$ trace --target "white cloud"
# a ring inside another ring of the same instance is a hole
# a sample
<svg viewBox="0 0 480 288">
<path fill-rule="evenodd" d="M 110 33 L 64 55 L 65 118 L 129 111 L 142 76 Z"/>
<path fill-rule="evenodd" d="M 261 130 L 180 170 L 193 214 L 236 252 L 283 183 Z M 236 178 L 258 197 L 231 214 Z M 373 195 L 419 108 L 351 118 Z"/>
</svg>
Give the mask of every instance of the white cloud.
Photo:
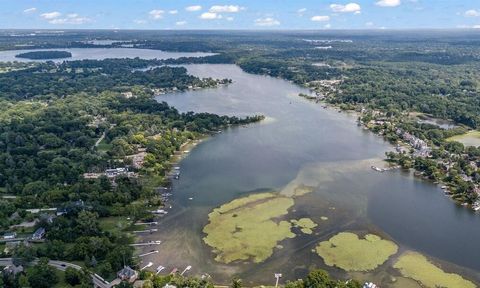
<svg viewBox="0 0 480 288">
<path fill-rule="evenodd" d="M 357 13 L 361 11 L 361 7 L 359 4 L 355 3 L 349 3 L 345 5 L 339 4 L 332 4 L 331 3 L 330 8 L 333 12 L 342 13 Z"/>
<path fill-rule="evenodd" d="M 178 14 L 178 10 L 170 10 L 168 13 L 172 15 Z"/>
<path fill-rule="evenodd" d="M 233 21 L 234 19 L 234 17 L 226 17 L 225 19 L 228 21 Z"/>
<path fill-rule="evenodd" d="M 40 16 L 44 19 L 48 20 L 57 18 L 61 16 L 62 14 L 60 12 L 56 12 L 56 11 L 54 12 L 50 12 L 41 14 Z"/>
<path fill-rule="evenodd" d="M 367 27 L 373 27 L 374 25 L 374 23 L 370 21 L 371 22 L 366 22 L 365 25 Z"/>
<path fill-rule="evenodd" d="M 330 29 L 331 28 L 331 24 L 329 23 L 328 23 L 324 25 L 325 30 L 326 29 Z"/>
<path fill-rule="evenodd" d="M 142 25 L 147 23 L 147 21 L 146 20 L 138 19 L 133 21 L 135 24 Z"/>
<path fill-rule="evenodd" d="M 164 10 L 154 9 L 155 10 L 151 10 L 149 13 L 150 18 L 155 19 L 155 20 L 162 19 L 165 12 Z"/>
<path fill-rule="evenodd" d="M 220 19 L 223 18 L 222 15 L 221 15 L 217 13 L 209 12 L 204 12 L 206 13 L 202 13 L 199 18 L 201 19 L 208 20 Z"/>
<path fill-rule="evenodd" d="M 470 10 L 468 10 L 463 14 L 467 17 L 480 17 L 480 11 L 472 9 Z"/>
<path fill-rule="evenodd" d="M 319 16 L 313 16 L 311 19 L 311 21 L 320 22 L 326 22 L 330 20 L 330 16 L 323 16 L 317 15 Z"/>
<path fill-rule="evenodd" d="M 280 22 L 277 20 L 271 17 L 266 17 L 264 18 L 259 18 L 254 21 L 256 26 L 260 26 L 267 27 L 276 26 L 280 25 Z"/>
<path fill-rule="evenodd" d="M 189 6 L 185 8 L 186 11 L 193 12 L 202 10 L 202 6 L 198 5 L 192 5 L 194 6 Z"/>
<path fill-rule="evenodd" d="M 386 7 L 395 7 L 401 5 L 401 0 L 381 0 L 377 2 L 376 3 L 377 6 Z"/>
<path fill-rule="evenodd" d="M 303 14 L 308 10 L 305 8 L 300 8 L 302 9 L 298 9 L 297 12 L 299 14 Z"/>
<path fill-rule="evenodd" d="M 187 24 L 187 21 L 177 21 L 175 24 L 178 26 L 183 26 Z"/>
<path fill-rule="evenodd" d="M 235 13 L 239 12 L 244 9 L 244 8 L 237 5 L 226 5 L 222 6 L 218 5 L 213 5 L 209 10 L 209 12 L 214 13 Z"/>
<path fill-rule="evenodd" d="M 480 25 L 475 25 L 471 27 L 474 29 L 480 29 Z"/>
<path fill-rule="evenodd" d="M 23 10 L 23 13 L 28 14 L 35 13 L 37 10 L 37 8 L 33 7 L 31 8 L 30 8 Z"/>
<path fill-rule="evenodd" d="M 49 20 L 48 23 L 58 25 L 64 24 L 79 25 L 89 23 L 93 21 L 91 19 L 87 17 L 83 17 L 75 13 L 67 14 L 66 17 L 60 18 L 61 14 L 59 12 L 58 16 L 53 15 L 49 15 L 49 16 L 54 18 L 44 18 Z"/>
</svg>

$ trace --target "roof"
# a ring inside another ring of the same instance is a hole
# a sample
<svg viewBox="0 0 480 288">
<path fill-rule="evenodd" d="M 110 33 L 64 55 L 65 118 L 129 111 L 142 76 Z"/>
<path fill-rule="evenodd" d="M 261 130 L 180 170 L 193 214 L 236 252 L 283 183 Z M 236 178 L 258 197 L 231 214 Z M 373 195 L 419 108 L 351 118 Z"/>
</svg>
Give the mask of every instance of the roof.
<svg viewBox="0 0 480 288">
<path fill-rule="evenodd" d="M 124 266 L 124 268 L 117 273 L 119 277 L 120 276 L 123 277 L 130 278 L 137 275 L 137 272 L 128 266 Z"/>
<path fill-rule="evenodd" d="M 45 228 L 41 227 L 39 228 L 34 232 L 33 236 L 40 236 L 44 234 L 45 232 Z"/>
</svg>

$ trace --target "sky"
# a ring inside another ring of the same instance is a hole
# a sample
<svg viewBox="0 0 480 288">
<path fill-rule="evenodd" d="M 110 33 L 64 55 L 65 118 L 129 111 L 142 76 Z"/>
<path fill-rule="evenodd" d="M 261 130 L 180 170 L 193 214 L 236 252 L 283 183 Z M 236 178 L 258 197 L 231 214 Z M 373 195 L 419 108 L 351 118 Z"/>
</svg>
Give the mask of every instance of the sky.
<svg viewBox="0 0 480 288">
<path fill-rule="evenodd" d="M 378 29 L 475 28 L 480 29 L 480 0 L 307 0 L 234 0 L 230 1 L 214 0 L 54 0 L 0 0 L 0 29 L 167 29 L 289 29 Z"/>
</svg>

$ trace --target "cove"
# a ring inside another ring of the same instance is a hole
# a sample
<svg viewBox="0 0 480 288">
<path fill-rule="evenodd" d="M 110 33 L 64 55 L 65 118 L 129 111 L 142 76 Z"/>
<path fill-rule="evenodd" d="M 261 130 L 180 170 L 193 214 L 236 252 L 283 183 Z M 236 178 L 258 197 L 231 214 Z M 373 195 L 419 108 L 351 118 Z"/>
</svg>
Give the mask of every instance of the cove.
<svg viewBox="0 0 480 288">
<path fill-rule="evenodd" d="M 325 265 L 324 261 L 312 251 L 319 242 L 326 241 L 337 233 L 348 231 L 365 235 L 372 233 L 396 243 L 400 252 L 411 250 L 420 252 L 449 272 L 458 273 L 477 283 L 480 279 L 480 249 L 476 248 L 480 240 L 479 217 L 466 209 L 460 209 L 446 197 L 436 185 L 417 179 L 402 171 L 376 172 L 369 167 L 384 158 L 384 153 L 393 148 L 379 137 L 356 127 L 355 117 L 326 108 L 297 96 L 309 91 L 283 80 L 262 76 L 247 74 L 235 65 L 186 65 L 188 71 L 197 77 L 232 78 L 233 84 L 215 89 L 168 94 L 156 97 L 158 101 L 165 101 L 181 111 L 207 112 L 240 116 L 263 114 L 268 120 L 254 125 L 232 128 L 201 143 L 181 162 L 182 178 L 174 183 L 172 207 L 167 216 L 161 219 L 156 233 L 144 236 L 145 240 L 162 240 L 159 253 L 147 256 L 141 260 L 170 268 L 192 265 L 192 273 L 209 273 L 215 281 L 227 284 L 234 274 L 249 284 L 273 284 L 273 273 L 283 273 L 284 280 L 302 278 L 312 266 L 325 269 L 335 276 L 347 278 L 349 274 L 343 270 Z M 284 239 L 269 258 L 259 263 L 238 261 L 227 264 L 216 261 L 212 248 L 204 243 L 204 228 L 208 223 L 208 216 L 213 210 L 230 201 L 256 193 L 275 191 L 286 194 L 302 186 L 312 187 L 313 191 L 297 199 L 294 206 L 289 209 L 289 219 L 309 218 L 319 225 L 309 234 L 298 233 L 296 237 Z M 383 287 L 390 287 L 382 275 L 391 273 L 388 262 L 368 276 Z"/>
</svg>

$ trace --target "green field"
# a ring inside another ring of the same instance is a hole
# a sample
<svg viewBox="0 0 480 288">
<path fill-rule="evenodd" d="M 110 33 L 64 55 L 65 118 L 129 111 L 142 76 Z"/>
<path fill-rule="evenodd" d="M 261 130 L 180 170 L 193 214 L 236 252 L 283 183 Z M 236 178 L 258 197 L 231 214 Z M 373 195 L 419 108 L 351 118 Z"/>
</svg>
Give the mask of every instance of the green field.
<svg viewBox="0 0 480 288">
<path fill-rule="evenodd" d="M 465 145 L 466 146 L 472 146 L 479 147 L 480 145 L 480 131 L 470 131 L 466 133 L 461 135 L 458 135 L 448 138 L 447 141 L 456 141 L 461 143 Z"/>
</svg>

